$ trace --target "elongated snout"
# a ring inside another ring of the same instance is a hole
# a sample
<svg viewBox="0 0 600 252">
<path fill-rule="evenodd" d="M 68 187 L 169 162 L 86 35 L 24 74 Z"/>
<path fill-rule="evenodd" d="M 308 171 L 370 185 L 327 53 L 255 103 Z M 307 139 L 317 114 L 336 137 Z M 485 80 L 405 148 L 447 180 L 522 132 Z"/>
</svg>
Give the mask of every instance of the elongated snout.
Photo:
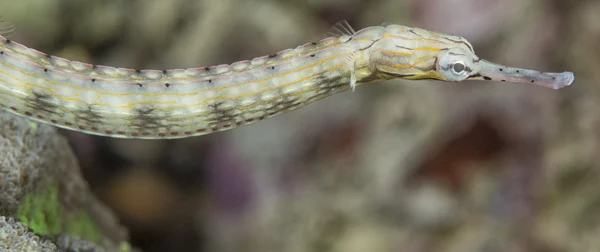
<svg viewBox="0 0 600 252">
<path fill-rule="evenodd" d="M 527 83 L 551 88 L 558 89 L 571 85 L 574 81 L 574 74 L 571 72 L 553 73 L 549 72 L 541 72 L 532 70 L 508 67 L 490 62 L 485 60 L 479 60 L 474 63 L 474 72 L 466 79 L 475 80 L 502 81 L 516 83 Z"/>
</svg>

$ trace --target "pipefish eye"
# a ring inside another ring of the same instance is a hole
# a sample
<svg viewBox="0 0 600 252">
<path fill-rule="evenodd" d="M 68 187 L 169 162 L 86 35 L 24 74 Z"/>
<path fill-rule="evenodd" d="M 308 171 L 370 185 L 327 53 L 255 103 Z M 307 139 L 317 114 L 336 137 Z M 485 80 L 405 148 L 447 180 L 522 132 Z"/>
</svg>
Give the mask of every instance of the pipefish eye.
<svg viewBox="0 0 600 252">
<path fill-rule="evenodd" d="M 465 64 L 463 62 L 459 61 L 458 61 L 454 63 L 453 67 L 453 71 L 458 74 L 462 73 L 466 68 Z"/>
<path fill-rule="evenodd" d="M 469 77 L 470 74 L 473 70 L 472 61 L 472 56 L 468 54 L 468 53 L 458 49 L 450 50 L 439 55 L 439 72 L 442 77 L 447 81 L 460 81 L 464 80 Z"/>
</svg>

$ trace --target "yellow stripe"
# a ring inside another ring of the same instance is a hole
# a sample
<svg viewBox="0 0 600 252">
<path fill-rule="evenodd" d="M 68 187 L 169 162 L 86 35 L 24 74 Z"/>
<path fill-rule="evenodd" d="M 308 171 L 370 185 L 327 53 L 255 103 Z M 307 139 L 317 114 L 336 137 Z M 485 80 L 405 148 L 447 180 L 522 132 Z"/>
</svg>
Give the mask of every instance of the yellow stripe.
<svg viewBox="0 0 600 252">
<path fill-rule="evenodd" d="M 401 51 L 389 51 L 378 48 L 376 48 L 377 50 L 386 55 L 391 56 L 404 56 L 409 57 L 414 55 L 413 53 L 409 53 Z"/>
<path fill-rule="evenodd" d="M 344 55 L 348 55 L 350 53 L 340 53 L 318 61 L 300 68 L 295 69 L 290 71 L 273 75 L 263 79 L 257 80 L 252 80 L 221 87 L 209 88 L 190 93 L 186 93 L 180 94 L 167 92 L 163 93 L 156 94 L 142 93 L 114 93 L 102 91 L 98 89 L 94 88 L 87 88 L 65 83 L 61 83 L 52 81 L 45 77 L 27 72 L 19 68 L 13 66 L 3 61 L 0 61 L 3 65 L 23 74 L 29 76 L 36 78 L 41 78 L 45 80 L 51 84 L 59 86 L 65 86 L 75 90 L 91 90 L 104 95 L 120 96 L 141 95 L 148 97 L 164 96 L 169 95 L 179 97 L 196 95 L 203 92 L 213 91 L 217 91 L 239 86 L 250 83 L 261 82 L 267 81 L 276 77 L 279 77 L 298 72 L 324 63 Z M 5 72 L 0 70 L 0 72 L 8 76 L 12 76 Z"/>
<path fill-rule="evenodd" d="M 416 61 L 412 64 L 392 64 L 391 67 L 399 69 L 417 68 L 416 64 L 417 65 L 427 60 L 429 60 L 434 58 L 437 56 L 425 56 L 427 57 L 423 57 Z"/>
<path fill-rule="evenodd" d="M 423 57 L 416 61 L 415 61 L 414 65 L 416 65 L 423 62 L 427 60 L 433 59 L 437 57 L 436 55 L 431 55 L 429 56 Z"/>
<path fill-rule="evenodd" d="M 233 97 L 228 98 L 222 96 L 218 96 L 211 98 L 206 99 L 201 102 L 185 106 L 176 106 L 169 109 L 177 109 L 182 108 L 195 107 L 203 105 L 209 101 L 222 99 L 223 100 L 231 100 L 231 101 L 250 96 L 256 96 L 265 92 L 275 90 L 282 89 L 289 86 L 308 80 L 315 76 L 308 76 L 298 80 L 278 86 L 274 86 L 263 90 L 261 90 L 255 93 L 248 93 Z M 343 67 L 345 64 L 340 64 L 333 67 L 326 69 L 326 71 L 333 71 Z M 239 106 L 235 108 L 242 110 L 241 108 L 246 108 L 242 106 Z M 298 93 L 301 95 L 308 91 Z M 245 107 L 252 107 L 252 105 L 248 105 L 250 106 Z"/>
<path fill-rule="evenodd" d="M 30 93 L 34 91 L 29 87 L 34 87 L 44 89 L 51 93 L 52 96 L 57 98 L 63 101 L 68 101 L 81 103 L 86 104 L 90 104 L 90 103 L 80 99 L 58 95 L 55 91 L 50 88 L 44 87 L 31 83 L 26 83 L 22 84 L 12 83 L 0 78 L 0 82 L 7 85 L 17 87 L 22 87 L 27 89 Z M 161 104 L 164 105 L 173 104 L 177 104 L 177 101 L 173 100 L 174 101 L 154 101 L 136 102 L 128 103 L 128 105 L 118 106 L 107 104 L 93 104 L 96 106 L 115 108 L 129 108 L 135 105 Z M 8 76 L 22 83 L 22 81 L 10 75 Z"/>
<path fill-rule="evenodd" d="M 383 38 L 391 38 L 404 40 L 415 41 L 428 41 L 436 43 L 444 44 L 448 44 L 448 43 L 434 39 L 428 38 L 410 38 L 401 36 L 391 35 L 387 33 L 385 34 L 384 34 Z"/>
<path fill-rule="evenodd" d="M 436 71 L 428 71 L 428 72 L 410 77 L 405 77 L 405 79 L 410 80 L 428 79 L 430 78 L 440 80 L 446 80 Z"/>
<path fill-rule="evenodd" d="M 254 92 L 242 94 L 234 97 L 217 96 L 206 99 L 198 103 L 182 106 L 174 106 L 166 108 L 157 108 L 154 110 L 168 111 L 185 108 L 190 108 L 205 104 L 209 101 L 219 99 L 221 100 L 234 101 L 244 97 L 253 96 L 269 91 L 280 89 L 296 84 L 314 77 L 315 76 L 307 76 L 295 81 Z M 129 103 L 126 105 L 118 106 L 107 104 L 93 104 L 94 106 L 124 109 L 128 109 L 136 105 L 148 105 L 161 104 L 165 105 L 172 104 L 177 104 L 176 99 L 171 101 L 157 102 L 153 101 Z M 45 88 L 55 97 L 64 101 L 76 102 L 84 104 L 90 104 L 89 102 L 76 98 L 58 95 L 55 91 L 49 88 Z M 41 86 L 30 83 L 20 84 L 12 83 L 0 78 L 3 83 L 11 86 L 20 87 L 39 87 Z M 325 71 L 333 71 L 343 67 L 346 64 L 340 64 L 329 68 Z M 6 75 L 20 82 L 24 82 L 11 75 Z M 33 91 L 28 88 L 31 93 Z"/>
<path fill-rule="evenodd" d="M 430 47 L 417 47 L 419 48 L 415 48 L 412 50 L 419 51 L 434 51 L 438 52 L 442 50 L 440 48 Z"/>
<path fill-rule="evenodd" d="M 405 56 L 407 57 L 414 56 L 414 53 L 410 53 L 402 51 L 389 51 L 378 48 L 376 49 L 378 50 L 382 53 L 389 56 Z M 411 48 L 411 50 L 416 51 L 434 51 L 438 52 L 441 51 L 441 48 L 429 47 L 419 47 L 417 48 Z"/>
</svg>

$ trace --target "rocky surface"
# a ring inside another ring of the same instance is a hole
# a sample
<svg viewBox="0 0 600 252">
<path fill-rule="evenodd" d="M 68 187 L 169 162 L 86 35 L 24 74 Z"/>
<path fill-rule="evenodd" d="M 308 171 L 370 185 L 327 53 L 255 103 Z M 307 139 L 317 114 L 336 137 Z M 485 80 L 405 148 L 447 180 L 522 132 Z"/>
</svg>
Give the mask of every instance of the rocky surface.
<svg viewBox="0 0 600 252">
<path fill-rule="evenodd" d="M 40 125 L 8 113 L 1 113 L 0 118 L 0 170 L 0 234 L 0 247 L 15 251 L 69 251 L 105 251 L 104 248 L 117 252 L 121 243 L 127 241 L 127 232 L 117 221 L 110 211 L 92 194 L 82 177 L 75 157 L 65 138 L 59 135 L 53 127 Z M 58 248 L 53 242 L 59 242 Z"/>
</svg>

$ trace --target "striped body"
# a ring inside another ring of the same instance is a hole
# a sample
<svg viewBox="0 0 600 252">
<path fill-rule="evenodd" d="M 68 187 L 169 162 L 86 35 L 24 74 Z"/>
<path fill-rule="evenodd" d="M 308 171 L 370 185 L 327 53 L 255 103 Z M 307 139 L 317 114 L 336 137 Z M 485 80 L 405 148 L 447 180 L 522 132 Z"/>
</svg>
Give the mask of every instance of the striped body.
<svg viewBox="0 0 600 252">
<path fill-rule="evenodd" d="M 185 69 L 159 70 L 136 70 L 86 64 L 48 55 L 24 46 L 0 36 L 0 106 L 13 113 L 63 128 L 99 135 L 123 138 L 157 139 L 195 136 L 228 129 L 266 119 L 367 82 L 394 78 L 417 79 L 442 79 L 438 71 L 436 54 L 451 45 L 472 52 L 472 46 L 462 38 L 399 25 L 369 27 L 355 33 L 343 34 L 283 51 L 276 54 L 219 66 Z"/>
</svg>

